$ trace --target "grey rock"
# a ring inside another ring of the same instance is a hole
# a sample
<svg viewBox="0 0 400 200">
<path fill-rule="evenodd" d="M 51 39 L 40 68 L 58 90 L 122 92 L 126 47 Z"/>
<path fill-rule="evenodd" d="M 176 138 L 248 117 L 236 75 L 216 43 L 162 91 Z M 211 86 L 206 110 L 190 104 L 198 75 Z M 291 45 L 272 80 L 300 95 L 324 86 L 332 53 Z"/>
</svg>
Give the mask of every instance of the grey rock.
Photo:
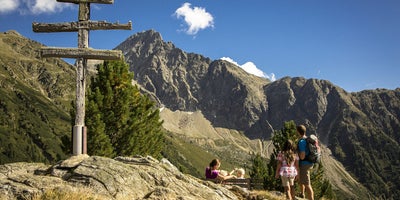
<svg viewBox="0 0 400 200">
<path fill-rule="evenodd" d="M 84 156 L 72 157 L 57 164 L 52 166 L 36 163 L 16 163 L 0 165 L 0 192 L 5 199 L 31 198 L 35 195 L 41 194 L 49 190 L 61 190 L 73 192 L 82 187 L 88 188 L 89 193 L 109 199 L 239 199 L 236 195 L 227 188 L 223 186 L 208 182 L 179 172 L 170 162 L 165 159 L 161 162 L 151 157 L 119 157 L 112 159 L 103 157 L 82 155 Z"/>
</svg>

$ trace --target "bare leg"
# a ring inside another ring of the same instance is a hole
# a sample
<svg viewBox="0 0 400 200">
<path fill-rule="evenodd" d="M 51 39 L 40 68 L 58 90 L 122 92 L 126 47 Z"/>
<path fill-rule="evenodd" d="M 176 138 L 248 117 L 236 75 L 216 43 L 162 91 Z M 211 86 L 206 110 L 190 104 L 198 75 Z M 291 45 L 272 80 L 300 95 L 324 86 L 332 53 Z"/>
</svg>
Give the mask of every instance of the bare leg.
<svg viewBox="0 0 400 200">
<path fill-rule="evenodd" d="M 292 185 L 288 188 L 290 188 L 290 192 L 291 198 L 293 200 L 295 200 L 295 189 L 294 185 Z"/>
<path fill-rule="evenodd" d="M 300 184 L 301 197 L 304 198 L 305 196 L 305 185 L 304 184 Z"/>
<path fill-rule="evenodd" d="M 305 187 L 307 194 L 307 198 L 310 200 L 314 200 L 314 196 L 313 191 L 311 184 L 307 184 L 309 185 L 305 185 Z"/>
<path fill-rule="evenodd" d="M 285 189 L 286 199 L 292 200 L 291 195 L 290 186 L 286 186 L 284 187 Z"/>
</svg>

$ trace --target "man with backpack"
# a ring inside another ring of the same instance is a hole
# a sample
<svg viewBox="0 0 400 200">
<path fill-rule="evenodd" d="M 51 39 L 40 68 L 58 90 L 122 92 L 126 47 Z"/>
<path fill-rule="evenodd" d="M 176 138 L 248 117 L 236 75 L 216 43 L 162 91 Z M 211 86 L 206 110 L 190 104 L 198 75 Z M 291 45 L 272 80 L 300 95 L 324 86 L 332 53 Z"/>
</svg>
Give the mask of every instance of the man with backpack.
<svg viewBox="0 0 400 200">
<path fill-rule="evenodd" d="M 311 170 L 313 166 L 313 162 L 310 161 L 306 159 L 307 155 L 311 154 L 307 143 L 306 128 L 304 125 L 300 125 L 298 126 L 297 127 L 297 131 L 299 135 L 298 148 L 298 153 L 300 161 L 299 164 L 300 173 L 299 174 L 299 182 L 301 191 L 301 195 L 303 199 L 305 196 L 304 197 L 305 191 L 307 194 L 307 199 L 312 200 L 314 199 L 313 189 L 312 188 L 310 178 L 310 170 Z"/>
</svg>

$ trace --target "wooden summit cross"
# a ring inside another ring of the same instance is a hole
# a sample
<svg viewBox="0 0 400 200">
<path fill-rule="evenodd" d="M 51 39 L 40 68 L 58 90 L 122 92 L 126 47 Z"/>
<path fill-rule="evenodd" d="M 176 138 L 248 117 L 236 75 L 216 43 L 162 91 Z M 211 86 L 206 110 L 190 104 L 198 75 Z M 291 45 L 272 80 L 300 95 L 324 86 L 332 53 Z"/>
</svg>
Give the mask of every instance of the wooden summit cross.
<svg viewBox="0 0 400 200">
<path fill-rule="evenodd" d="M 103 21 L 90 21 L 90 3 L 109 4 L 113 4 L 115 0 L 56 0 L 59 2 L 72 3 L 79 4 L 78 22 L 48 24 L 40 23 L 32 23 L 33 32 L 78 32 L 78 48 L 59 48 L 43 47 L 41 50 L 41 57 L 48 57 L 76 58 L 77 75 L 76 80 L 76 116 L 72 134 L 72 151 L 73 155 L 87 154 L 86 129 L 84 124 L 85 112 L 85 93 L 87 61 L 87 59 L 110 60 L 115 60 L 122 59 L 122 52 L 115 50 L 98 50 L 89 48 L 89 30 L 104 30 L 115 29 L 132 30 L 132 24 L 129 20 L 129 24 L 110 23 Z"/>
</svg>

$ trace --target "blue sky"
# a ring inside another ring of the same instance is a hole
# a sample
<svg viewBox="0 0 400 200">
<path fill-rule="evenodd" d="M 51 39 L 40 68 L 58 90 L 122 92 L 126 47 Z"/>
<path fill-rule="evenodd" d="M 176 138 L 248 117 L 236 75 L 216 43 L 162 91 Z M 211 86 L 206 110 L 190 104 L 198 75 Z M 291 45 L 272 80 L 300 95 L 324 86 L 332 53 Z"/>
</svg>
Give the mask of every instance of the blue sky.
<svg viewBox="0 0 400 200">
<path fill-rule="evenodd" d="M 224 58 L 244 68 L 249 72 L 275 80 L 286 76 L 322 79 L 327 80 L 349 92 L 380 88 L 393 89 L 400 87 L 400 0 L 224 0 L 194 0 L 190 1 L 162 0 L 135 1 L 131 0 L 114 0 L 114 5 L 91 4 L 91 20 L 126 23 L 131 20 L 133 24 L 133 30 L 129 30 L 90 31 L 90 47 L 101 49 L 112 49 L 133 34 L 151 29 L 160 32 L 165 41 L 170 41 L 183 51 L 201 54 L 214 60 Z M 0 0 L 0 31 L 16 30 L 24 36 L 49 46 L 62 47 L 77 47 L 77 33 L 33 33 L 32 22 L 53 23 L 77 21 L 78 6 L 70 3 L 59 3 L 54 0 Z"/>
</svg>

